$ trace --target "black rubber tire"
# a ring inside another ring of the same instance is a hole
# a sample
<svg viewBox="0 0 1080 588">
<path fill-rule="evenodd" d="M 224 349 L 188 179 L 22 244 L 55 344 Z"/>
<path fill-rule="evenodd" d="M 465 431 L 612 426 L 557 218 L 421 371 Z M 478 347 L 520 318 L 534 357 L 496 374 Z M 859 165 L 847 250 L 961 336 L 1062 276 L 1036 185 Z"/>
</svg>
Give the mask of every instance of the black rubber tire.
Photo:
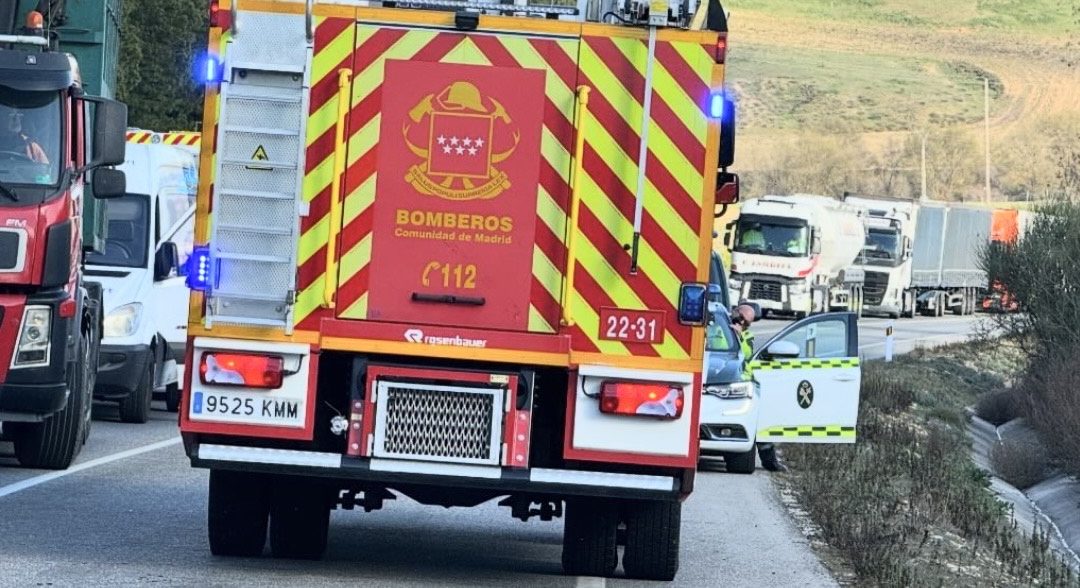
<svg viewBox="0 0 1080 588">
<path fill-rule="evenodd" d="M 562 559 L 562 567 L 564 574 L 576 576 L 586 576 L 609 577 L 613 574 L 618 564 L 617 539 L 619 521 L 618 510 L 613 501 L 608 500 L 576 498 L 567 500 L 565 508 Z"/>
<path fill-rule="evenodd" d="M 143 372 L 135 389 L 131 395 L 119 401 L 119 412 L 120 420 L 125 423 L 145 423 L 149 420 L 154 383 L 154 368 L 156 360 L 152 352 L 147 359 Z"/>
<path fill-rule="evenodd" d="M 756 469 L 757 450 L 753 447 L 751 450 L 743 453 L 724 453 L 723 456 L 727 472 L 738 474 L 753 474 Z"/>
<path fill-rule="evenodd" d="M 677 501 L 629 501 L 625 504 L 623 517 L 627 530 L 627 540 L 623 558 L 623 568 L 628 578 L 641 580 L 670 581 L 674 579 L 679 567 L 679 552 L 681 525 L 681 502 Z"/>
<path fill-rule="evenodd" d="M 326 549 L 331 507 L 327 489 L 310 480 L 300 479 L 279 479 L 275 483 L 271 492 L 270 523 L 270 546 L 273 557 L 278 558 L 316 560 L 322 557 Z"/>
<path fill-rule="evenodd" d="M 211 469 L 209 478 L 208 515 L 208 537 L 211 553 L 216 556 L 254 557 L 262 554 L 266 541 L 270 504 L 266 478 L 258 474 Z"/>
<path fill-rule="evenodd" d="M 68 364 L 68 397 L 66 407 L 39 423 L 14 423 L 10 425 L 14 443 L 15 456 L 22 467 L 61 470 L 68 468 L 83 446 L 86 436 L 86 417 L 91 401 L 91 392 L 86 385 L 88 341 L 84 335 L 79 350 L 79 362 Z"/>
<path fill-rule="evenodd" d="M 170 412 L 175 413 L 179 411 L 180 401 L 181 401 L 179 384 L 177 383 L 167 384 L 165 391 L 165 402 L 167 411 Z"/>
</svg>

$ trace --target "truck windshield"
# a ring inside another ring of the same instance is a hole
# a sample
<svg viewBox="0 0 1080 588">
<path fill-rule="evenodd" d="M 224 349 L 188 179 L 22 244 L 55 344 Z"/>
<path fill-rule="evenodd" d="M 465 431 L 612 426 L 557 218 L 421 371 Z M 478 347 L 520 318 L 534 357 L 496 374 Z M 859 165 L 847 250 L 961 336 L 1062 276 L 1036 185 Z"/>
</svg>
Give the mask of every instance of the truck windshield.
<svg viewBox="0 0 1080 588">
<path fill-rule="evenodd" d="M 87 260 L 88 264 L 139 268 L 146 267 L 149 247 L 149 197 L 144 195 L 133 195 L 129 194 L 121 198 L 109 200 L 106 207 L 107 227 L 107 237 L 103 251 L 88 253 Z"/>
<path fill-rule="evenodd" d="M 808 229 L 806 225 L 771 221 L 760 218 L 741 218 L 737 223 L 735 251 L 743 253 L 760 254 L 793 257 L 805 257 L 808 252 Z"/>
<path fill-rule="evenodd" d="M 891 264 L 897 262 L 900 258 L 900 236 L 895 230 L 881 229 L 869 229 L 863 253 L 864 258 L 868 264 Z"/>
<path fill-rule="evenodd" d="M 0 182 L 8 186 L 17 185 L 54 185 L 58 183 L 61 166 L 61 122 L 63 117 L 59 92 L 20 91 L 0 86 Z"/>
</svg>

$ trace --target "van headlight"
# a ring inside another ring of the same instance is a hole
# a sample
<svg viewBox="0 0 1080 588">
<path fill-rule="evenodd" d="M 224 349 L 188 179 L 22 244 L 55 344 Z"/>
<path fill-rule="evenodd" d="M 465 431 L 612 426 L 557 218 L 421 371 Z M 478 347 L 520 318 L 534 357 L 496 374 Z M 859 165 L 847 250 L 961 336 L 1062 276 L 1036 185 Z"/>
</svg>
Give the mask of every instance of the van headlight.
<svg viewBox="0 0 1080 588">
<path fill-rule="evenodd" d="M 729 278 L 729 282 L 728 285 L 730 290 L 740 291 L 742 287 L 743 283 L 741 279 L 733 278 Z"/>
<path fill-rule="evenodd" d="M 141 317 L 142 309 L 142 304 L 138 302 L 134 302 L 119 307 L 110 312 L 104 319 L 104 337 L 124 337 L 132 335 L 137 331 Z"/>
<path fill-rule="evenodd" d="M 704 389 L 704 393 L 721 398 L 729 399 L 734 398 L 746 398 L 752 396 L 754 387 L 753 381 L 744 381 L 726 384 L 718 384 L 706 385 Z"/>
<path fill-rule="evenodd" d="M 798 282 L 794 282 L 788 285 L 789 293 L 794 294 L 801 294 L 807 292 L 807 283 L 804 281 L 800 281 Z"/>
<path fill-rule="evenodd" d="M 27 306 L 24 310 L 22 325 L 16 346 L 16 353 L 12 364 L 12 368 L 21 368 L 48 365 L 49 361 L 51 342 L 51 323 L 52 309 L 47 306 Z"/>
</svg>

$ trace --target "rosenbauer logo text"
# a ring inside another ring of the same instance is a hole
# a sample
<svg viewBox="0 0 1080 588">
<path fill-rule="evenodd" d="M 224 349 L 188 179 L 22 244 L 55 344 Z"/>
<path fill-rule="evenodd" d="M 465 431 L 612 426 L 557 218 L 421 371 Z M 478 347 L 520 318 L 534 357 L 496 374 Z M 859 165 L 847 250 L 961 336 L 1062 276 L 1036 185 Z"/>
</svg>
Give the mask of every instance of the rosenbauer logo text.
<svg viewBox="0 0 1080 588">
<path fill-rule="evenodd" d="M 478 348 L 485 348 L 487 345 L 487 339 L 471 339 L 458 336 L 449 337 L 435 336 L 426 336 L 422 330 L 418 329 L 410 329 L 405 331 L 404 336 L 405 340 L 412 343 L 422 343 L 430 345 L 448 346 Z"/>
</svg>

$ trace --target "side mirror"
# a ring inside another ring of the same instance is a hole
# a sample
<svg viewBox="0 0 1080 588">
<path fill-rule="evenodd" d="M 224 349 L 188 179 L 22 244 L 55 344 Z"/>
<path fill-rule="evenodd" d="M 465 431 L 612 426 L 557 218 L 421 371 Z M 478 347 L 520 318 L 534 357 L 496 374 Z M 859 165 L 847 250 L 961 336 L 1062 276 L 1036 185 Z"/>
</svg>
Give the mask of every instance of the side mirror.
<svg viewBox="0 0 1080 588">
<path fill-rule="evenodd" d="M 125 195 L 126 191 L 126 177 L 124 172 L 110 168 L 100 168 L 92 171 L 92 189 L 94 197 L 98 199 L 104 199 L 117 198 Z"/>
<path fill-rule="evenodd" d="M 179 256 L 178 249 L 175 243 L 168 241 L 161 243 L 155 255 L 154 266 L 154 281 L 161 281 L 170 277 L 174 270 L 178 269 L 179 263 Z"/>
<path fill-rule="evenodd" d="M 94 110 L 92 148 L 92 155 L 86 167 L 92 169 L 104 166 L 119 165 L 124 164 L 126 148 L 127 105 L 113 100 L 101 98 L 93 98 Z"/>
<path fill-rule="evenodd" d="M 817 235 L 812 235 L 811 240 L 811 254 L 820 254 L 822 249 L 821 238 Z"/>
<path fill-rule="evenodd" d="M 903 237 L 903 259 L 907 259 L 911 258 L 913 250 L 913 245 L 911 237 Z"/>
<path fill-rule="evenodd" d="M 771 344 L 766 350 L 765 355 L 770 359 L 797 359 L 800 355 L 800 350 L 798 345 L 789 341 L 778 341 Z"/>
<path fill-rule="evenodd" d="M 725 95 L 723 101 L 723 112 L 721 120 L 721 135 L 720 139 L 719 168 L 724 169 L 731 166 L 734 162 L 735 148 L 736 114 L 734 101 L 729 97 Z"/>
<path fill-rule="evenodd" d="M 738 174 L 726 172 L 719 172 L 717 175 L 717 186 L 715 196 L 715 204 L 720 205 L 729 205 L 737 203 L 740 197 L 740 183 Z"/>
<path fill-rule="evenodd" d="M 724 245 L 728 250 L 732 249 L 734 244 L 735 230 L 736 221 L 728 222 L 725 228 L 724 239 L 723 241 Z"/>
</svg>

